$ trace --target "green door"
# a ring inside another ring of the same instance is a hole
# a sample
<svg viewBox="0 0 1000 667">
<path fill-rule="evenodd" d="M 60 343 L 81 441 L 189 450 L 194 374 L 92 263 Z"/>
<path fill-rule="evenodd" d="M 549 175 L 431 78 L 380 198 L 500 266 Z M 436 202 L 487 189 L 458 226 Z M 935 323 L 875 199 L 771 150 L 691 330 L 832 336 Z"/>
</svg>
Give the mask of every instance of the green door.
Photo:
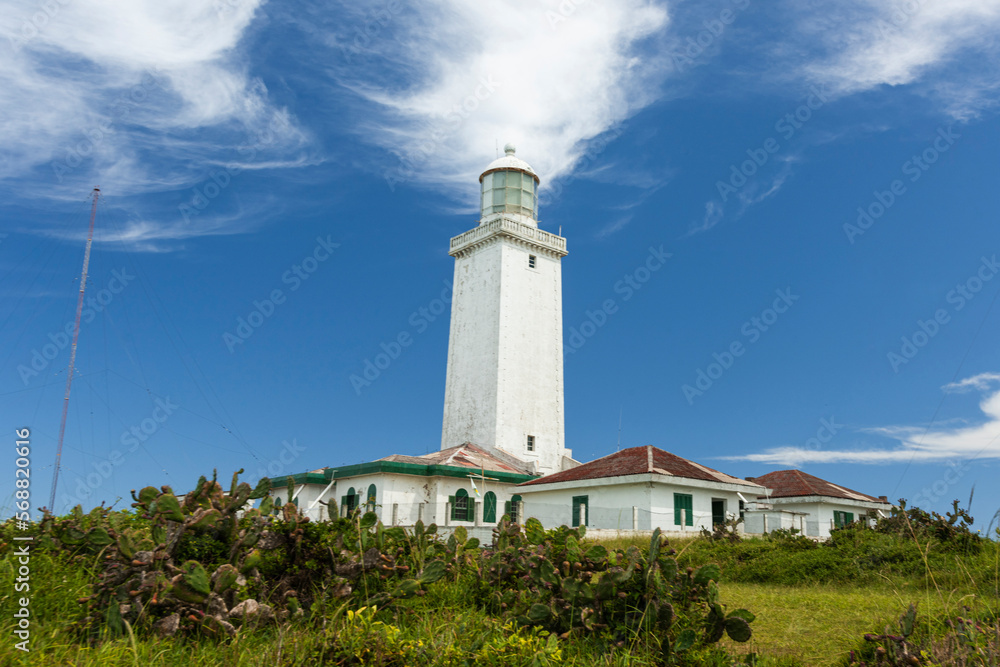
<svg viewBox="0 0 1000 667">
<path fill-rule="evenodd" d="M 717 525 L 724 524 L 726 519 L 725 514 L 725 501 L 721 499 L 712 499 L 712 520 L 713 526 Z"/>
</svg>

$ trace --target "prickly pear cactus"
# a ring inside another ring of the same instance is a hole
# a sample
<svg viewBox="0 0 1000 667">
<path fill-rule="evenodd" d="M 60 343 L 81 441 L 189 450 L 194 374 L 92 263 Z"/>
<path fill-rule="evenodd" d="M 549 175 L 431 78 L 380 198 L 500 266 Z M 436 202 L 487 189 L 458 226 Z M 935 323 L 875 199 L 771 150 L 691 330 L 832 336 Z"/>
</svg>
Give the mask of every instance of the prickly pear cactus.
<svg viewBox="0 0 1000 667">
<path fill-rule="evenodd" d="M 504 517 L 494 530 L 493 547 L 478 555 L 478 596 L 490 612 L 511 617 L 523 624 L 541 626 L 555 633 L 628 633 L 639 629 L 654 633 L 668 662 L 676 655 L 697 646 L 711 644 L 727 635 L 736 642 L 749 641 L 754 614 L 742 609 L 727 613 L 720 600 L 716 582 L 721 574 L 716 564 L 681 572 L 658 529 L 653 533 L 648 551 L 644 555 L 636 547 L 610 552 L 602 545 L 587 545 L 582 530 L 564 527 L 546 532 L 538 522 L 530 518 L 522 529 Z"/>
<path fill-rule="evenodd" d="M 472 560 L 479 544 L 461 531 L 445 542 L 437 536 L 437 526 L 419 524 L 411 536 L 400 527 L 384 528 L 375 513 L 354 512 L 348 519 L 336 517 L 319 527 L 301 514 L 293 502 L 275 508 L 268 478 L 253 487 L 238 480 L 242 470 L 235 473 L 226 492 L 216 476 L 200 478 L 192 490 L 180 497 L 168 486 L 132 490 L 133 512 L 114 512 L 102 506 L 85 515 L 78 505 L 67 517 L 44 517 L 37 544 L 99 565 L 92 595 L 80 600 L 90 612 L 81 629 L 93 639 L 125 632 L 126 624 L 136 632 L 152 632 L 164 637 L 180 633 L 200 633 L 224 640 L 235 636 L 239 628 L 298 621 L 345 600 L 390 607 L 395 601 L 425 594 L 425 589 Z"/>
</svg>

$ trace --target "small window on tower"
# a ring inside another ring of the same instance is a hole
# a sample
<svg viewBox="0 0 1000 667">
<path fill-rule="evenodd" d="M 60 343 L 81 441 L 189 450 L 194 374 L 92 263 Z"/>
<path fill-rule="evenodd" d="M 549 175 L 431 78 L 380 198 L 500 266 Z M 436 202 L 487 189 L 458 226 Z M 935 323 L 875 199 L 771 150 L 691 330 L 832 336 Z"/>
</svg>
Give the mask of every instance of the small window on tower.
<svg viewBox="0 0 1000 667">
<path fill-rule="evenodd" d="M 534 255 L 529 255 L 528 262 L 529 269 L 530 268 L 536 268 L 536 256 Z"/>
<path fill-rule="evenodd" d="M 527 435 L 527 451 L 531 452 L 535 450 L 535 436 L 531 435 Z"/>
</svg>

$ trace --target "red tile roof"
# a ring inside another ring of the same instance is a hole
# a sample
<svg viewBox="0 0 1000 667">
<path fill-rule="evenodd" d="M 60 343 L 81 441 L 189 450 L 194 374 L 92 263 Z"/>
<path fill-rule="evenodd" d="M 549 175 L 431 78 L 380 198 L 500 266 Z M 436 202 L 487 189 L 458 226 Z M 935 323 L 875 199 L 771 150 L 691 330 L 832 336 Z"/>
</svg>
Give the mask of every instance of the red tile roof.
<svg viewBox="0 0 1000 667">
<path fill-rule="evenodd" d="M 740 479 L 698 464 L 652 446 L 629 448 L 571 469 L 548 475 L 536 480 L 523 483 L 518 486 L 527 486 L 640 474 L 659 474 L 691 479 L 738 484 L 756 488 L 758 484 Z"/>
<path fill-rule="evenodd" d="M 770 473 L 753 479 L 753 481 L 773 490 L 768 496 L 758 496 L 762 498 L 778 498 L 804 496 L 823 496 L 871 502 L 887 502 L 877 498 L 839 486 L 817 477 L 798 470 L 784 470 Z"/>
</svg>

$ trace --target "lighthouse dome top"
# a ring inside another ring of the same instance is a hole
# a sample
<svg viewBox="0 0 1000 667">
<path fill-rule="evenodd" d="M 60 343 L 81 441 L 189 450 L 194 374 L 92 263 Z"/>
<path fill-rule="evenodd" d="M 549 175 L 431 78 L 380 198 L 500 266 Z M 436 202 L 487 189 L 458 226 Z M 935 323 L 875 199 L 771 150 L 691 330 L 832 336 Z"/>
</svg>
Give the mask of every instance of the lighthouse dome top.
<svg viewBox="0 0 1000 667">
<path fill-rule="evenodd" d="M 483 173 L 483 175 L 494 171 L 511 169 L 523 171 L 532 175 L 538 180 L 538 175 L 529 164 L 515 155 L 516 151 L 515 145 L 511 143 L 507 143 L 504 148 L 505 155 L 491 162 Z M 480 181 L 483 179 L 481 175 Z"/>
<path fill-rule="evenodd" d="M 505 156 L 497 159 L 490 163 L 480 177 L 481 189 L 481 225 L 503 216 L 513 217 L 517 220 L 531 226 L 537 226 L 538 196 L 539 178 L 529 164 L 515 156 L 516 147 L 509 143 L 504 147 Z"/>
</svg>

